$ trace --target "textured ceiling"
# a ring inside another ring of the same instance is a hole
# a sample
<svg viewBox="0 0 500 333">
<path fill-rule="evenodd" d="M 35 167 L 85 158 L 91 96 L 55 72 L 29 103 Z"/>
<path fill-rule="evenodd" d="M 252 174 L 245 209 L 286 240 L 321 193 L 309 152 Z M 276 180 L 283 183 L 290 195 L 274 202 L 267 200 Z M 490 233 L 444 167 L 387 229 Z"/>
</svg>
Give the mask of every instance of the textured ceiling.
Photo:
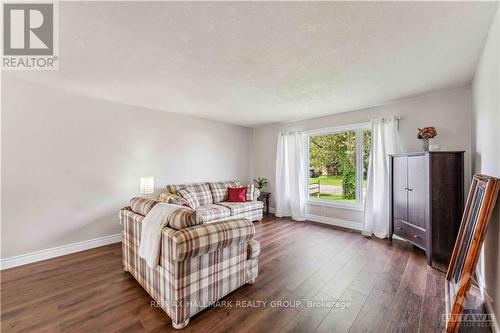
<svg viewBox="0 0 500 333">
<path fill-rule="evenodd" d="M 313 117 L 356 109 L 440 89 L 464 85 L 470 82 L 498 3 L 458 2 L 198 2 L 60 2 L 60 67 L 59 71 L 17 72 L 3 72 L 4 78 L 46 85 L 112 101 L 218 120 L 246 126 Z"/>
</svg>

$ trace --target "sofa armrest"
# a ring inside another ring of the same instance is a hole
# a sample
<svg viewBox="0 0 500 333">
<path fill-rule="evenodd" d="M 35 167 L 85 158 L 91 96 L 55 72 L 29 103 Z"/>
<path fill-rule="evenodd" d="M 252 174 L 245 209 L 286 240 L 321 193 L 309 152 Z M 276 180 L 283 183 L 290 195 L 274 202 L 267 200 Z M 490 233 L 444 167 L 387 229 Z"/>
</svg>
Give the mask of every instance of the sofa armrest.
<svg viewBox="0 0 500 333">
<path fill-rule="evenodd" d="M 130 206 L 129 206 L 132 211 L 136 213 L 144 216 L 148 214 L 155 205 L 160 202 L 160 201 L 153 199 L 141 197 L 135 197 L 130 200 Z"/>
<path fill-rule="evenodd" d="M 163 237 L 168 238 L 168 256 L 172 259 L 178 261 L 183 261 L 189 258 L 195 257 L 209 253 L 228 247 L 247 242 L 253 238 L 255 234 L 255 228 L 252 222 L 247 219 L 236 219 L 232 220 L 210 223 L 187 228 L 172 232 L 172 229 L 163 231 Z"/>
<path fill-rule="evenodd" d="M 260 196 L 261 192 L 256 186 L 254 189 L 254 192 L 253 201 L 257 201 L 258 197 Z"/>
</svg>

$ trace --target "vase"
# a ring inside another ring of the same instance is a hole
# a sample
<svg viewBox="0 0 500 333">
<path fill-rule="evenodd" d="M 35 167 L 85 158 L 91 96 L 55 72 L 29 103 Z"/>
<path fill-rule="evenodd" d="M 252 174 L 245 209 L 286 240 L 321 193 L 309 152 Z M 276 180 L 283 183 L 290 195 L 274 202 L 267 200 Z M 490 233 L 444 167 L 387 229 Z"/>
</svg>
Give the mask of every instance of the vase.
<svg viewBox="0 0 500 333">
<path fill-rule="evenodd" d="M 426 152 L 429 151 L 429 139 L 424 139 L 426 138 L 422 139 L 421 140 L 421 147 L 422 151 Z"/>
</svg>

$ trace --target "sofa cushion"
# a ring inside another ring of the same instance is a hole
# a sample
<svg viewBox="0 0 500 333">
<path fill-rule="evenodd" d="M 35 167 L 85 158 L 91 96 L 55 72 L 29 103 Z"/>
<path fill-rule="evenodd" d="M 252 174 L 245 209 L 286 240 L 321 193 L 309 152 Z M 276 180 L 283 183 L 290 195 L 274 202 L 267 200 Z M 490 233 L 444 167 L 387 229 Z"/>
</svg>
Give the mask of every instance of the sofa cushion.
<svg viewBox="0 0 500 333">
<path fill-rule="evenodd" d="M 193 189 L 197 196 L 197 198 L 201 206 L 213 203 L 212 194 L 209 187 L 208 183 L 193 183 L 189 184 L 181 184 L 167 185 L 167 191 L 174 194 L 178 193 L 178 191 L 187 188 Z"/>
<path fill-rule="evenodd" d="M 227 207 L 222 206 L 217 204 L 211 204 L 207 205 L 201 206 L 196 209 L 196 212 L 201 219 L 205 222 L 207 222 L 218 219 L 228 217 L 231 215 L 231 210 Z"/>
<path fill-rule="evenodd" d="M 166 186 L 167 193 L 168 192 L 174 194 L 176 194 L 178 191 L 190 186 L 206 184 L 207 183 L 187 183 L 185 184 L 170 184 Z"/>
<path fill-rule="evenodd" d="M 263 202 L 259 201 L 248 201 L 246 202 L 221 202 L 217 204 L 226 207 L 230 209 L 231 213 L 231 215 L 234 215 L 250 211 L 259 209 L 263 209 Z"/>
<path fill-rule="evenodd" d="M 186 200 L 188 206 L 193 209 L 197 209 L 200 205 L 197 195 L 193 189 L 191 188 L 185 188 L 179 191 L 178 190 L 178 195 L 182 197 L 182 198 Z"/>
<path fill-rule="evenodd" d="M 246 201 L 256 201 L 261 193 L 259 189 L 256 188 L 254 184 L 244 185 L 239 185 L 236 181 L 236 185 L 230 186 L 231 187 L 245 187 L 247 188 L 246 195 Z M 222 201 L 226 201 L 228 200 L 224 200 Z"/>
<path fill-rule="evenodd" d="M 166 192 L 162 192 L 159 196 L 158 200 L 164 202 L 175 204 L 183 206 L 183 205 L 188 206 L 188 204 L 186 200 L 180 196 L 179 195 Z"/>
<path fill-rule="evenodd" d="M 204 184 L 198 184 L 190 186 L 190 188 L 193 188 L 197 194 L 198 200 L 201 206 L 207 205 L 209 204 L 213 204 L 213 200 L 209 185 L 206 183 Z"/>
<path fill-rule="evenodd" d="M 219 182 L 209 183 L 209 185 L 212 195 L 213 199 L 213 203 L 217 203 L 219 202 L 226 201 L 228 198 L 228 191 L 227 191 L 229 187 L 236 187 L 238 186 L 236 181 L 226 181 L 224 182 Z"/>
<path fill-rule="evenodd" d="M 132 211 L 138 214 L 146 216 L 155 204 L 156 205 L 159 201 L 147 198 L 139 197 L 135 197 L 130 200 L 130 207 Z"/>
<path fill-rule="evenodd" d="M 246 194 L 247 188 L 245 187 L 238 187 L 234 188 L 228 188 L 228 202 L 245 202 L 246 200 Z"/>
<path fill-rule="evenodd" d="M 255 185 L 251 184 L 249 185 L 247 185 L 246 197 L 246 201 L 252 201 L 256 199 L 254 196 L 255 194 Z"/>
</svg>

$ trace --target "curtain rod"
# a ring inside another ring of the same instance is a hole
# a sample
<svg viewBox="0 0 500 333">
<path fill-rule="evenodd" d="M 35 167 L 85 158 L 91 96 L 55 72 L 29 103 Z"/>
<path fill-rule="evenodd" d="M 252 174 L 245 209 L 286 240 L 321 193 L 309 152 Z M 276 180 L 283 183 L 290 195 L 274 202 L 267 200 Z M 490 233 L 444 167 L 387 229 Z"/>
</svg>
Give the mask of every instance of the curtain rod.
<svg viewBox="0 0 500 333">
<path fill-rule="evenodd" d="M 402 119 L 403 117 L 398 116 L 394 116 L 395 119 L 398 120 Z M 380 119 L 385 120 L 389 120 L 390 118 L 383 117 Z"/>
<path fill-rule="evenodd" d="M 280 135 L 287 135 L 299 133 L 304 133 L 304 131 L 300 130 L 291 130 L 293 131 L 286 130 L 282 130 L 284 131 L 280 131 Z M 399 126 L 399 120 L 403 119 L 403 117 L 399 116 L 394 116 L 394 119 L 398 121 L 398 128 Z M 382 119 L 383 121 L 391 119 L 383 117 L 378 119 Z M 313 131 L 315 130 L 307 130 L 306 133 Z M 368 124 L 370 123 L 368 122 L 367 122 Z"/>
<path fill-rule="evenodd" d="M 281 130 L 280 135 L 284 136 L 282 135 L 289 135 L 298 133 L 302 133 L 302 131 L 298 130 L 294 130 L 296 131 L 282 131 Z"/>
</svg>

